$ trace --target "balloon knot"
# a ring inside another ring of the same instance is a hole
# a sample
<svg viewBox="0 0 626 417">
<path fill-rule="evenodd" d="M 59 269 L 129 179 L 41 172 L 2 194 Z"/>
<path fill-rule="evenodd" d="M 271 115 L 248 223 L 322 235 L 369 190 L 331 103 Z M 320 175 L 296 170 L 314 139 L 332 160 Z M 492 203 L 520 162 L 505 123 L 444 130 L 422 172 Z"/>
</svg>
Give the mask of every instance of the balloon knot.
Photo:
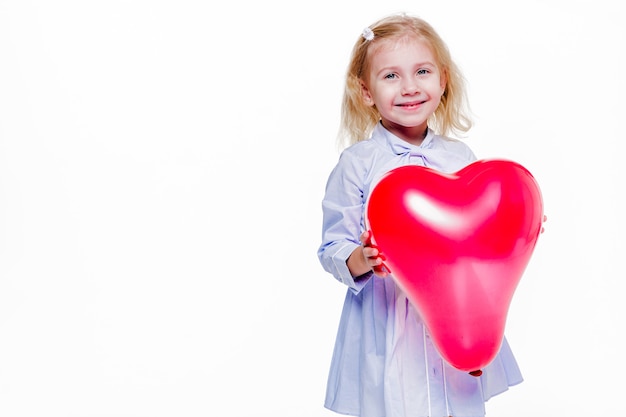
<svg viewBox="0 0 626 417">
<path fill-rule="evenodd" d="M 469 372 L 469 374 L 475 377 L 478 377 L 482 375 L 482 370 L 477 370 Z"/>
</svg>

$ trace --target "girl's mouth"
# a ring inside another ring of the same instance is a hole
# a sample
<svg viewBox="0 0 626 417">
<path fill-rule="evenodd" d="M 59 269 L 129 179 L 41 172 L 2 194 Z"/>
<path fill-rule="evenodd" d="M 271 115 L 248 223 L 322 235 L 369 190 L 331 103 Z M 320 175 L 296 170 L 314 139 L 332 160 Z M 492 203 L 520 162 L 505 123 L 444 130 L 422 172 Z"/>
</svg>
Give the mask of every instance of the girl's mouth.
<svg viewBox="0 0 626 417">
<path fill-rule="evenodd" d="M 426 102 L 424 101 L 413 101 L 415 102 L 410 102 L 397 104 L 398 107 L 409 109 L 415 108 L 420 106 Z"/>
</svg>

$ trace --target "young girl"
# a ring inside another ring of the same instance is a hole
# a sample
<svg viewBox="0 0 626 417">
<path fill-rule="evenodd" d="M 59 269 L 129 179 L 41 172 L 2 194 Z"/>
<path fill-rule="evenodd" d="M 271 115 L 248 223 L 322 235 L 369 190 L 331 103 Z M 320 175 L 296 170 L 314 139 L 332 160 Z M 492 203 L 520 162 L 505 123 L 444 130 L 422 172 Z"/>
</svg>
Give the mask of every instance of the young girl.
<svg viewBox="0 0 626 417">
<path fill-rule="evenodd" d="M 409 164 L 428 166 L 444 172 L 454 172 L 477 159 L 464 142 L 444 136 L 452 131 L 467 132 L 472 124 L 466 113 L 463 79 L 445 44 L 429 24 L 420 19 L 402 14 L 385 18 L 365 29 L 355 44 L 347 75 L 342 110 L 342 129 L 352 144 L 344 150 L 329 178 L 323 203 L 323 237 L 318 256 L 325 270 L 348 287 L 333 355 L 326 393 L 325 407 L 339 413 L 364 417 L 406 417 L 435 416 L 476 417 L 485 415 L 484 401 L 523 380 L 506 339 L 496 359 L 483 369 L 482 376 L 473 376 L 450 366 L 438 354 L 420 317 L 384 267 L 384 256 L 370 242 L 370 232 L 365 230 L 364 211 L 369 194 L 382 175 L 396 167 Z"/>
</svg>

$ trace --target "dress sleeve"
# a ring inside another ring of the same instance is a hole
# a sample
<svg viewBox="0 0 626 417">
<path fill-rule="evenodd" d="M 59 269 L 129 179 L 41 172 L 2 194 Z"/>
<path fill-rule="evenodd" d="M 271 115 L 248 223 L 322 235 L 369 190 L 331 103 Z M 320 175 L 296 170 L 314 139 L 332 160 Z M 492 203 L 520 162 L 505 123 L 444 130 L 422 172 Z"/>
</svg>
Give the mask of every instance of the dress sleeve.
<svg viewBox="0 0 626 417">
<path fill-rule="evenodd" d="M 366 175 L 366 169 L 357 160 L 344 152 L 329 177 L 324 198 L 322 202 L 323 217 L 322 234 L 322 243 L 318 250 L 318 257 L 324 269 L 331 274 L 339 281 L 347 285 L 354 293 L 358 293 L 363 287 L 372 274 L 371 272 L 356 278 L 352 277 L 346 263 L 349 256 L 360 244 L 359 237 L 364 230 L 363 214 L 365 201 L 364 194 L 364 179 Z"/>
<path fill-rule="evenodd" d="M 468 159 L 470 164 L 471 163 L 477 161 L 478 159 L 474 152 L 473 152 L 471 148 L 467 147 Z"/>
</svg>

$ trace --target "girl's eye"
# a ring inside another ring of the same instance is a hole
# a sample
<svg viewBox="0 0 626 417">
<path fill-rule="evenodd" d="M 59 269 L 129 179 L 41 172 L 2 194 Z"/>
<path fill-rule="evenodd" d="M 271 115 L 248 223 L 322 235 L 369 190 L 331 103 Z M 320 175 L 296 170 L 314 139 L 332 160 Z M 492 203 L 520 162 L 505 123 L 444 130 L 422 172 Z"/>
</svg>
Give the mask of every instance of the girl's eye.
<svg viewBox="0 0 626 417">
<path fill-rule="evenodd" d="M 417 71 L 417 75 L 425 75 L 429 73 L 430 71 L 427 69 L 420 69 Z"/>
<path fill-rule="evenodd" d="M 392 73 L 385 75 L 384 79 L 392 79 L 397 78 L 397 75 L 395 73 Z"/>
</svg>

